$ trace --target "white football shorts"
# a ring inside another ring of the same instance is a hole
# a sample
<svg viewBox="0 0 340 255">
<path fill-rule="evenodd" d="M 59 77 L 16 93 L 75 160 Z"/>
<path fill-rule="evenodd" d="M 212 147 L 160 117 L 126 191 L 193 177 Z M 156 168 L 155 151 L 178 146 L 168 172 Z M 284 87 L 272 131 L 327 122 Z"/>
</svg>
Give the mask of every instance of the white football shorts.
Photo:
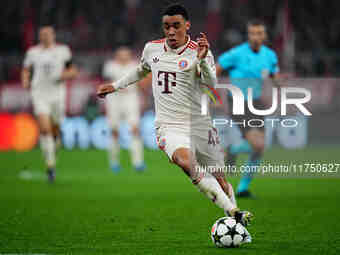
<svg viewBox="0 0 340 255">
<path fill-rule="evenodd" d="M 107 96 L 106 101 L 106 113 L 110 127 L 117 130 L 119 127 L 122 121 L 126 121 L 129 126 L 131 127 L 135 126 L 139 127 L 140 117 L 140 104 L 139 95 L 136 93 L 118 93 L 116 94 L 114 93 Z"/>
<path fill-rule="evenodd" d="M 59 87 L 61 88 L 51 91 L 50 93 L 42 92 L 36 89 L 32 90 L 31 94 L 32 96 L 32 102 L 33 108 L 35 115 L 45 114 L 51 116 L 53 122 L 59 124 L 62 122 L 65 116 L 66 104 L 66 87 Z"/>
<path fill-rule="evenodd" d="M 218 131 L 214 128 L 203 128 L 198 131 L 192 131 L 190 127 L 180 126 L 175 126 L 161 125 L 160 127 L 156 127 L 156 136 L 158 147 L 165 152 L 171 161 L 173 154 L 177 149 L 182 148 L 186 148 L 191 150 L 197 161 L 201 166 L 218 166 L 220 167 L 224 165 L 224 153 L 222 148 L 219 143 Z"/>
</svg>

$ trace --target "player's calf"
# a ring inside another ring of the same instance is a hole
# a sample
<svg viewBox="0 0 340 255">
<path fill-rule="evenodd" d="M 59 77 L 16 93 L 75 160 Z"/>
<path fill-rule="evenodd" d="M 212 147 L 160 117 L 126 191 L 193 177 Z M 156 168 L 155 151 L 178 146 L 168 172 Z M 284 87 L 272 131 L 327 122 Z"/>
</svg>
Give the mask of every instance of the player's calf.
<svg viewBox="0 0 340 255">
<path fill-rule="evenodd" d="M 215 176 L 216 179 L 225 193 L 229 198 L 233 204 L 237 207 L 237 204 L 234 191 L 232 185 L 226 181 L 224 176 Z"/>
<path fill-rule="evenodd" d="M 235 204 L 231 202 L 229 198 L 223 190 L 218 182 L 214 176 L 207 172 L 200 172 L 194 167 L 198 165 L 194 157 L 189 149 L 184 148 L 180 148 L 175 151 L 172 158 L 174 163 L 183 169 L 183 170 L 191 179 L 194 185 L 212 201 L 226 212 L 231 212 L 237 209 Z"/>
<path fill-rule="evenodd" d="M 186 148 L 178 148 L 173 154 L 172 159 L 173 163 L 180 167 L 184 172 L 186 174 L 193 180 L 194 180 L 199 176 L 193 168 L 193 161 L 194 159 L 192 153 Z"/>
<path fill-rule="evenodd" d="M 49 182 L 53 182 L 55 178 L 56 153 L 56 148 L 55 141 L 53 135 L 53 127 L 51 119 L 49 115 L 44 114 L 40 114 L 39 116 L 38 114 L 38 120 L 40 131 L 40 143 L 41 149 L 43 153 L 47 167 L 47 175 Z"/>
</svg>

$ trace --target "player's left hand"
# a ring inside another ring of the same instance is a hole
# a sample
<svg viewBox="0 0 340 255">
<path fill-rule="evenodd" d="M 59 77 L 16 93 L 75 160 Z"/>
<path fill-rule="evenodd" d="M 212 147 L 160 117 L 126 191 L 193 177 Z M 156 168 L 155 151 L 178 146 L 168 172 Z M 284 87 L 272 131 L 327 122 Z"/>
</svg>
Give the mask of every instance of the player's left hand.
<svg viewBox="0 0 340 255">
<path fill-rule="evenodd" d="M 205 33 L 201 32 L 200 35 L 201 36 L 197 39 L 198 47 L 198 51 L 197 55 L 198 59 L 204 59 L 206 57 L 210 46 L 206 36 Z"/>
<path fill-rule="evenodd" d="M 99 98 L 105 98 L 106 95 L 112 93 L 114 93 L 116 91 L 112 85 L 111 83 L 109 84 L 104 84 L 99 86 L 96 93 Z"/>
</svg>

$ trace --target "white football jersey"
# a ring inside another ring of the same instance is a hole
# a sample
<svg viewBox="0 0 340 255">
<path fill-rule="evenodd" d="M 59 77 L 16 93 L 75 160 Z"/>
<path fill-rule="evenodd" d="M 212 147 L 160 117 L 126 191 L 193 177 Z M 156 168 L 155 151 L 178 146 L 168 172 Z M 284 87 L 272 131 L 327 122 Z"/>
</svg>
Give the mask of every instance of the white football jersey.
<svg viewBox="0 0 340 255">
<path fill-rule="evenodd" d="M 102 75 L 104 78 L 112 81 L 116 81 L 118 80 L 133 70 L 138 64 L 134 61 L 126 65 L 124 65 L 120 64 L 113 60 L 108 60 L 104 65 Z M 129 87 L 124 89 L 117 92 L 119 94 L 133 93 L 137 93 L 137 87 L 135 86 L 131 86 Z"/>
<path fill-rule="evenodd" d="M 193 123 L 202 123 L 206 124 L 211 123 L 211 119 L 210 115 L 201 115 L 201 107 L 202 87 L 206 85 L 200 83 L 199 69 L 197 55 L 197 43 L 189 39 L 188 42 L 183 46 L 177 49 L 171 49 L 167 44 L 165 38 L 147 43 L 144 49 L 141 61 L 142 68 L 152 72 L 152 84 L 155 103 L 156 123 L 156 127 L 162 124 L 187 125 L 193 125 Z M 207 57 L 209 64 L 215 72 L 215 65 L 211 51 L 209 51 Z"/>
<path fill-rule="evenodd" d="M 28 68 L 29 67 L 33 67 L 33 75 L 31 85 L 32 90 L 37 90 L 41 93 L 47 92 L 47 94 L 52 93 L 61 85 L 65 85 L 60 80 L 61 75 L 65 67 L 66 62 L 72 59 L 71 51 L 68 46 L 60 44 L 56 44 L 49 48 L 45 48 L 40 45 L 35 46 L 29 49 L 26 54 L 23 65 Z"/>
</svg>

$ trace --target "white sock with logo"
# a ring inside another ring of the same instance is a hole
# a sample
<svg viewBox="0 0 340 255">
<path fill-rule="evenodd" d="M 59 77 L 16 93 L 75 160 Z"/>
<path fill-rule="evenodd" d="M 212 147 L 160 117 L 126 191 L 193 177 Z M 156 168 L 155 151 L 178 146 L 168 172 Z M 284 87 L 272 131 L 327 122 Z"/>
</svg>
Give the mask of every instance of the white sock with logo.
<svg viewBox="0 0 340 255">
<path fill-rule="evenodd" d="M 229 212 L 237 208 L 236 205 L 231 200 L 225 193 L 216 179 L 216 178 L 209 173 L 205 173 L 204 176 L 197 180 L 197 184 L 196 184 L 200 191 L 203 193 L 218 206 L 224 210 L 224 211 Z"/>
</svg>

